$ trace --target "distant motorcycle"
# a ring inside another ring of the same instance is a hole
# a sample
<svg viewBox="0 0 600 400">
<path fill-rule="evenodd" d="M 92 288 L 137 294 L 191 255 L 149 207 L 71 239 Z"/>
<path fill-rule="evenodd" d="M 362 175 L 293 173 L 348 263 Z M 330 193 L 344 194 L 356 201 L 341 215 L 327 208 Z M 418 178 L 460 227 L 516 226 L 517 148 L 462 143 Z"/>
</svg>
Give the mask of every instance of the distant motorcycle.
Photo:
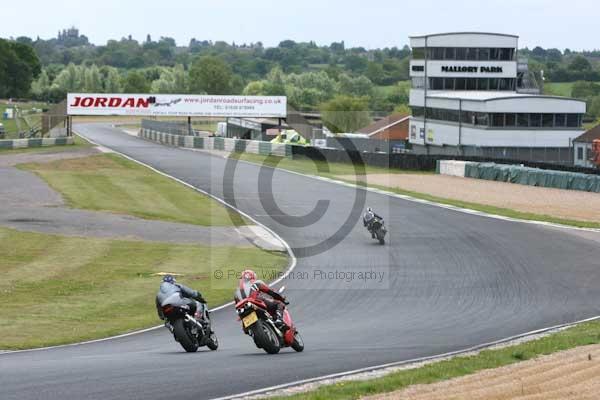
<svg viewBox="0 0 600 400">
<path fill-rule="evenodd" d="M 197 301 L 195 315 L 191 315 L 191 311 L 186 299 L 182 298 L 179 293 L 175 293 L 168 297 L 160 304 L 167 323 L 165 324 L 174 336 L 175 340 L 183 347 L 186 352 L 196 352 L 199 347 L 207 346 L 211 350 L 217 350 L 218 346 L 218 340 L 215 334 L 211 332 L 211 325 L 207 310 Z"/>
<path fill-rule="evenodd" d="M 385 245 L 385 238 L 387 230 L 382 219 L 375 217 L 370 223 L 368 227 L 369 232 L 371 233 L 372 237 L 377 239 L 381 245 Z"/>
<path fill-rule="evenodd" d="M 290 314 L 287 308 L 283 311 L 283 321 L 287 326 L 285 333 L 278 329 L 271 315 L 268 311 L 266 304 L 256 295 L 252 295 L 242 300 L 235 305 L 238 315 L 241 321 L 244 333 L 252 337 L 255 345 L 270 354 L 277 354 L 282 347 L 291 347 L 296 351 L 301 353 L 304 349 L 304 343 L 293 322 Z"/>
</svg>

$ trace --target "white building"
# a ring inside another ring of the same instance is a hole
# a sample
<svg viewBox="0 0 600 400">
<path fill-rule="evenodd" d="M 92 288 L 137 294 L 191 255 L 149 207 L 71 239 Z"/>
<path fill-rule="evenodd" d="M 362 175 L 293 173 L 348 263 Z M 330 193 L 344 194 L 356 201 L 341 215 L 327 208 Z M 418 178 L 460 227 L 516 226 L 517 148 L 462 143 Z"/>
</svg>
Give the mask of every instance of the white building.
<svg viewBox="0 0 600 400">
<path fill-rule="evenodd" d="M 518 36 L 490 33 L 445 33 L 410 37 L 413 55 L 410 65 L 411 80 L 410 105 L 413 111 L 410 123 L 409 141 L 415 145 L 450 146 L 457 150 L 463 146 L 509 148 L 570 148 L 573 140 L 583 133 L 582 118 L 586 111 L 586 105 L 584 101 L 567 98 L 540 95 L 539 87 L 528 70 L 526 61 L 518 61 Z"/>
</svg>

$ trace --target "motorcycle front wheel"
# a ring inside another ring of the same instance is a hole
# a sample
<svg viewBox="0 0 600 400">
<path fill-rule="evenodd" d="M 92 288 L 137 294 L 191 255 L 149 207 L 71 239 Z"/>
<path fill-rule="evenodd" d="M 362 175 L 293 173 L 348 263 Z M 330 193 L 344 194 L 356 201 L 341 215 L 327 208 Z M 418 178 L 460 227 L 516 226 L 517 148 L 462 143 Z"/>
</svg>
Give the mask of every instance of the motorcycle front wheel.
<svg viewBox="0 0 600 400">
<path fill-rule="evenodd" d="M 173 332 L 176 339 L 184 349 L 187 352 L 196 352 L 199 346 L 198 342 L 191 334 L 186 327 L 184 321 L 181 319 L 177 319 L 172 323 L 173 327 Z"/>
<path fill-rule="evenodd" d="M 297 331 L 294 336 L 294 340 L 291 346 L 296 352 L 302 352 L 304 349 L 304 343 L 299 333 Z"/>
<path fill-rule="evenodd" d="M 208 340 L 207 345 L 208 348 L 213 351 L 217 350 L 219 345 L 218 339 L 215 333 L 211 334 Z"/>
<path fill-rule="evenodd" d="M 258 345 L 268 353 L 271 354 L 277 354 L 280 350 L 280 345 L 279 340 L 276 334 L 270 326 L 262 320 L 258 320 L 252 327 L 253 336 L 257 345 Z"/>
</svg>

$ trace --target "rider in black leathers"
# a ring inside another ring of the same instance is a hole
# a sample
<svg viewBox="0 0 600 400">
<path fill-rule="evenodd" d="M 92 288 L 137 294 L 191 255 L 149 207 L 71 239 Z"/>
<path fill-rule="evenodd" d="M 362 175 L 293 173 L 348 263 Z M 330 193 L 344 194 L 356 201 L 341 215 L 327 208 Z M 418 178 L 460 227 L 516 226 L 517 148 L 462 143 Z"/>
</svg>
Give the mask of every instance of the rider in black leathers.
<svg viewBox="0 0 600 400">
<path fill-rule="evenodd" d="M 156 306 L 158 315 L 161 320 L 165 319 L 162 309 L 161 304 L 164 300 L 175 293 L 179 293 L 181 297 L 189 300 L 187 303 L 190 308 L 190 312 L 193 317 L 197 310 L 197 301 L 201 303 L 201 307 L 205 307 L 206 301 L 199 292 L 184 285 L 177 283 L 175 279 L 172 275 L 166 275 L 163 279 L 156 297 Z M 204 313 L 204 309 L 200 309 L 201 313 Z"/>
<path fill-rule="evenodd" d="M 372 238 L 375 238 L 375 233 L 372 229 L 372 223 L 377 219 L 383 222 L 383 218 L 377 214 L 373 212 L 372 208 L 369 207 L 365 213 L 363 217 L 363 223 L 364 225 L 372 235 Z"/>
</svg>

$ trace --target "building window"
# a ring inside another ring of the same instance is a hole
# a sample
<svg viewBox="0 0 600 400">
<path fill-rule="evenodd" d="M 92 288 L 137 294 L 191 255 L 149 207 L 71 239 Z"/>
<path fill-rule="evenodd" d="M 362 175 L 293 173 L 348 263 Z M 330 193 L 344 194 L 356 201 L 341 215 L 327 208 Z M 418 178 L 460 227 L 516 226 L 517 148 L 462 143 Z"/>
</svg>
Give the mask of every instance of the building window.
<svg viewBox="0 0 600 400">
<path fill-rule="evenodd" d="M 478 48 L 467 48 L 467 60 L 477 60 L 478 58 Z"/>
<path fill-rule="evenodd" d="M 504 115 L 505 114 L 499 113 L 494 113 L 493 112 L 491 121 L 493 127 L 503 127 L 505 126 Z"/>
<path fill-rule="evenodd" d="M 466 90 L 477 90 L 477 80 L 479 79 L 473 78 L 467 78 L 466 81 Z"/>
<path fill-rule="evenodd" d="M 485 78 L 483 79 L 478 79 L 478 90 L 482 90 L 486 91 L 489 90 L 489 79 Z"/>
<path fill-rule="evenodd" d="M 498 90 L 499 83 L 499 79 L 495 78 L 491 78 L 490 80 L 489 78 L 489 90 Z"/>
<path fill-rule="evenodd" d="M 454 48 L 445 48 L 445 59 L 448 60 L 455 60 L 456 58 L 456 49 Z"/>
<path fill-rule="evenodd" d="M 579 160 L 583 160 L 583 149 L 582 147 L 578 147 L 577 150 L 577 159 Z"/>
<path fill-rule="evenodd" d="M 541 114 L 535 113 L 531 113 L 530 116 L 530 127 L 540 127 L 541 125 Z"/>
<path fill-rule="evenodd" d="M 510 48 L 501 48 L 499 52 L 499 59 L 503 61 L 511 61 L 513 58 L 514 49 Z"/>
<path fill-rule="evenodd" d="M 580 125 L 580 115 L 578 114 L 567 114 L 567 127 L 579 127 Z"/>
<path fill-rule="evenodd" d="M 565 127 L 566 125 L 566 115 L 564 114 L 556 114 L 555 117 L 555 127 Z"/>
<path fill-rule="evenodd" d="M 412 111 L 412 115 L 415 117 L 423 117 L 424 115 L 424 108 L 422 107 L 411 107 Z"/>
<path fill-rule="evenodd" d="M 476 125 L 483 126 L 488 126 L 488 121 L 489 121 L 487 113 L 475 113 L 475 121 Z"/>
<path fill-rule="evenodd" d="M 466 90 L 466 79 L 464 78 L 456 78 L 455 81 L 455 90 L 459 91 L 463 91 Z"/>
<path fill-rule="evenodd" d="M 456 48 L 456 60 L 466 60 L 467 54 L 467 48 Z"/>
<path fill-rule="evenodd" d="M 505 119 L 505 126 L 508 127 L 515 127 L 516 125 L 516 114 L 512 113 L 507 113 Z"/>
<path fill-rule="evenodd" d="M 444 58 L 444 54 L 445 48 L 435 47 L 434 48 L 430 48 L 430 53 L 429 51 L 430 56 L 429 58 L 433 60 L 443 60 Z"/>
<path fill-rule="evenodd" d="M 553 127 L 554 125 L 554 114 L 544 113 L 546 114 L 542 114 L 542 126 L 545 127 Z"/>
<path fill-rule="evenodd" d="M 490 58 L 490 49 L 488 48 L 480 48 L 479 51 L 479 60 L 484 61 L 488 61 Z"/>
<path fill-rule="evenodd" d="M 454 90 L 454 78 L 444 78 L 444 90 Z"/>
<path fill-rule="evenodd" d="M 442 90 L 444 89 L 444 85 L 443 78 L 430 78 L 430 88 L 433 90 Z"/>
<path fill-rule="evenodd" d="M 520 127 L 528 127 L 529 125 L 529 114 L 525 113 L 521 113 L 517 114 L 517 126 Z"/>
<path fill-rule="evenodd" d="M 412 51 L 412 58 L 416 60 L 419 59 L 425 59 L 425 49 L 423 48 L 413 48 Z"/>
</svg>

